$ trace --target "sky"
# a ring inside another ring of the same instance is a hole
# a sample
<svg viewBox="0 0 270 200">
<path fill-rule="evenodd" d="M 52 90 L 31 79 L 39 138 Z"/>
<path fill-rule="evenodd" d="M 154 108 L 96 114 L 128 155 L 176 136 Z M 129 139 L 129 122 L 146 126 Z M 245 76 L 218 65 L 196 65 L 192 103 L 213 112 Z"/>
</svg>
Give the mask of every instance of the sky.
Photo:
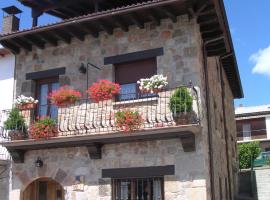
<svg viewBox="0 0 270 200">
<path fill-rule="evenodd" d="M 235 106 L 242 104 L 245 106 L 252 106 L 264 104 L 270 104 L 270 19 L 270 11 L 269 13 L 270 4 L 270 0 L 224 0 L 234 45 L 239 69 L 244 93 L 244 98 L 235 101 Z M 0 8 L 12 5 L 15 5 L 24 11 L 21 16 L 21 28 L 29 28 L 31 25 L 31 11 L 19 3 L 15 0 L 0 0 Z M 58 21 L 58 19 L 45 14 L 39 18 L 39 25 L 44 24 Z M 0 19 L 0 29 L 3 22 Z"/>
</svg>

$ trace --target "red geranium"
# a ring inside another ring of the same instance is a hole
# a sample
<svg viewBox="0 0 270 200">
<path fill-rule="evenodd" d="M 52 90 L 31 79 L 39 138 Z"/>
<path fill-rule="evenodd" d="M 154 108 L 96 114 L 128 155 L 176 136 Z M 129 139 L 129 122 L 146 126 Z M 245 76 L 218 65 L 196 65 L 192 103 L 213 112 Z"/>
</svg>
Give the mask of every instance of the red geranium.
<svg viewBox="0 0 270 200">
<path fill-rule="evenodd" d="M 138 111 L 124 110 L 125 111 L 120 111 L 116 112 L 115 116 L 116 120 L 116 126 L 122 130 L 127 131 L 132 131 L 138 129 L 142 126 L 144 120 L 143 120 L 142 116 Z"/>
<path fill-rule="evenodd" d="M 82 96 L 80 92 L 69 88 L 68 86 L 63 86 L 57 90 L 50 93 L 48 98 L 50 99 L 51 103 L 55 105 L 60 107 L 65 106 L 72 104 L 73 104 Z"/>
<path fill-rule="evenodd" d="M 107 80 L 100 80 L 92 85 L 86 92 L 90 95 L 90 98 L 94 100 L 96 102 L 98 102 L 111 99 L 117 94 L 120 92 L 120 85 L 116 83 L 111 82 Z"/>
<path fill-rule="evenodd" d="M 56 137 L 57 135 L 57 128 L 55 120 L 48 118 L 50 117 L 45 117 L 40 119 L 30 126 L 29 131 L 30 136 L 34 139 L 48 138 L 52 137 Z"/>
</svg>

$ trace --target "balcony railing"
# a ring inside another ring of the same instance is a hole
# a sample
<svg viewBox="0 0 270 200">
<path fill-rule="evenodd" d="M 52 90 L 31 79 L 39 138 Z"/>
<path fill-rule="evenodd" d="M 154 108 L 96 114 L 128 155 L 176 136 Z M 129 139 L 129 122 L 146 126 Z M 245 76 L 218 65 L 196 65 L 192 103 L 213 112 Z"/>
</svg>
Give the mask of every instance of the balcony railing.
<svg viewBox="0 0 270 200">
<path fill-rule="evenodd" d="M 156 94 L 141 95 L 129 94 L 125 94 L 125 97 L 118 97 L 115 99 L 122 99 L 122 101 L 114 101 L 112 100 L 96 103 L 88 99 L 81 99 L 74 104 L 66 107 L 59 107 L 57 110 L 57 131 L 58 129 L 57 137 L 76 136 L 112 133 L 123 131 L 116 125 L 115 115 L 118 111 L 129 110 L 134 111 L 138 111 L 141 115 L 143 119 L 143 123 L 139 129 L 144 131 L 163 128 L 194 125 L 200 123 L 200 114 L 198 93 L 199 89 L 195 87 L 182 86 L 177 88 L 162 91 Z M 25 116 L 28 126 L 35 122 L 35 111 L 22 111 L 23 116 Z M 176 94 L 175 91 L 180 88 L 186 88 L 190 96 L 185 96 L 180 91 L 181 98 L 172 98 L 172 96 Z M 2 127 L 0 131 L 1 137 L 6 140 L 10 140 L 10 132 L 13 130 L 7 130 Z M 31 135 L 28 135 L 28 130 L 23 130 L 27 135 L 22 139 L 26 140 L 31 139 Z M 138 95 L 141 98 L 137 99 Z"/>
</svg>

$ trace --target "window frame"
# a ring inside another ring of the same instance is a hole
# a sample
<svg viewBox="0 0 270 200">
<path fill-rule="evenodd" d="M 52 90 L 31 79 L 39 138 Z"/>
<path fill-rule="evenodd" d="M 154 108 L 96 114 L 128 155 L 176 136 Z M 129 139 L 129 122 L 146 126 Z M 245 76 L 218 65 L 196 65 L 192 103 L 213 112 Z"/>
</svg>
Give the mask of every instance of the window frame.
<svg viewBox="0 0 270 200">
<path fill-rule="evenodd" d="M 36 99 L 40 100 L 41 90 L 41 86 L 47 84 L 48 84 L 48 95 L 51 91 L 52 93 L 52 84 L 54 83 L 58 83 L 60 87 L 59 81 L 59 77 L 57 75 L 56 77 L 52 77 L 43 79 L 36 80 L 36 88 L 35 95 Z M 47 111 L 45 116 L 48 116 L 50 114 L 51 106 L 52 106 L 48 98 L 47 100 L 47 104 L 45 104 L 49 107 L 47 107 Z M 39 101 L 36 108 L 35 116 L 38 117 L 39 117 L 39 111 L 40 101 Z"/>
<path fill-rule="evenodd" d="M 136 63 L 139 63 L 148 62 L 154 65 L 152 66 L 151 67 L 153 72 L 152 76 L 157 74 L 157 66 L 158 68 L 157 61 L 157 57 L 151 57 L 149 58 L 136 60 L 132 61 L 128 61 L 120 63 L 115 63 L 114 66 L 114 72 L 115 82 L 119 84 L 121 88 L 121 85 L 135 84 L 135 91 L 134 98 L 127 98 L 121 99 L 121 94 L 116 95 L 116 101 L 118 102 L 125 101 L 129 101 L 141 99 L 156 97 L 158 95 L 150 94 L 145 94 L 141 93 L 139 89 L 139 85 L 137 83 L 138 80 L 134 81 L 127 81 L 123 83 L 124 82 L 120 79 L 122 81 L 119 81 L 119 76 L 117 73 L 117 67 L 125 68 L 126 67 L 131 67 L 129 66 L 130 64 L 133 68 L 132 64 L 137 65 Z M 133 93 L 128 94 L 128 93 L 122 95 L 133 95 Z M 139 78 L 151 78 L 149 77 L 143 77 L 143 76 Z M 123 66 L 126 64 L 128 66 Z"/>
<path fill-rule="evenodd" d="M 165 200 L 164 180 L 164 177 L 143 177 L 141 178 L 112 178 L 111 181 L 111 186 L 112 188 L 111 192 L 112 200 L 120 200 L 119 199 L 119 197 L 116 199 L 117 187 L 120 187 L 121 181 L 125 181 L 130 182 L 131 186 L 130 190 L 131 194 L 131 198 L 127 200 L 136 200 L 137 194 L 136 189 L 137 191 L 136 187 L 138 187 L 139 182 L 136 182 L 141 180 L 145 181 L 151 179 L 152 181 L 156 179 L 159 180 L 160 180 L 160 185 L 161 199 L 159 200 Z M 153 200 L 147 198 L 147 199 L 144 200 Z M 153 195 L 154 194 L 150 195 L 153 196 Z M 152 199 L 154 200 L 156 199 Z M 121 189 L 120 190 L 121 192 Z"/>
</svg>

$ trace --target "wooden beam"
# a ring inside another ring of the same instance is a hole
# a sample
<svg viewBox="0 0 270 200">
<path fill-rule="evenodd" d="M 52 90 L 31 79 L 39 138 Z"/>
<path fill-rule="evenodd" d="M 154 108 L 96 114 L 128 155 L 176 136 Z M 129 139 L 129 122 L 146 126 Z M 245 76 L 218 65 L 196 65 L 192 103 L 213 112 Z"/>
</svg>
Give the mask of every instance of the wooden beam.
<svg viewBox="0 0 270 200">
<path fill-rule="evenodd" d="M 10 42 L 22 48 L 27 50 L 28 51 L 32 51 L 32 45 L 26 41 L 19 38 L 13 38 L 15 39 L 11 39 Z"/>
<path fill-rule="evenodd" d="M 25 38 L 29 41 L 34 45 L 41 49 L 44 49 L 45 48 L 45 44 L 44 40 L 43 42 L 41 38 L 35 35 L 27 35 L 23 37 Z"/>
<path fill-rule="evenodd" d="M 101 159 L 102 157 L 102 152 L 101 150 L 103 145 L 98 143 L 97 144 L 89 145 L 87 147 L 89 155 L 90 158 L 93 159 Z"/>
<path fill-rule="evenodd" d="M 124 32 L 128 32 L 129 29 L 127 24 L 119 17 L 116 16 L 111 19 L 115 22 L 115 24 L 121 28 Z"/>
<path fill-rule="evenodd" d="M 203 39 L 208 38 L 216 38 L 220 37 L 223 33 L 221 30 L 217 30 L 217 31 L 208 32 L 206 33 L 202 33 L 201 35 Z"/>
<path fill-rule="evenodd" d="M 20 48 L 16 45 L 9 43 L 11 42 L 5 41 L 1 41 L 1 44 L 8 49 L 12 51 L 11 52 L 15 54 L 19 54 L 20 52 Z"/>
<path fill-rule="evenodd" d="M 134 24 L 135 23 L 139 28 L 143 29 L 144 27 L 144 22 L 140 20 L 140 19 L 136 13 L 132 13 L 131 12 L 130 17 Z"/>
<path fill-rule="evenodd" d="M 99 31 L 95 28 L 94 28 L 92 24 L 88 23 L 84 23 L 79 27 L 82 29 L 88 33 L 89 33 L 95 38 L 97 38 L 99 35 Z"/>
<path fill-rule="evenodd" d="M 62 40 L 66 43 L 69 44 L 71 43 L 71 38 L 72 38 L 65 30 L 64 32 L 61 28 L 61 30 L 55 30 L 56 35 Z"/>
<path fill-rule="evenodd" d="M 217 15 L 214 13 L 215 14 L 211 14 L 206 16 L 198 16 L 197 21 L 199 24 L 210 21 L 212 21 L 212 19 L 217 19 Z"/>
<path fill-rule="evenodd" d="M 98 23 L 99 27 L 110 35 L 114 34 L 113 33 L 113 28 L 108 24 L 101 20 L 98 20 L 97 25 Z"/>
<path fill-rule="evenodd" d="M 150 9 L 148 12 L 150 17 L 154 22 L 157 26 L 160 26 L 160 20 L 161 22 L 160 18 L 153 9 Z"/>
<path fill-rule="evenodd" d="M 69 27 L 64 28 L 72 34 L 70 35 L 72 35 L 81 41 L 84 41 L 85 40 L 85 36 L 86 34 L 83 30 L 78 27 L 79 26 L 73 27 L 69 26 Z"/>
<path fill-rule="evenodd" d="M 49 43 L 54 46 L 57 46 L 58 44 L 57 38 L 56 38 L 52 35 L 50 33 L 42 32 L 38 34 L 40 35 L 40 36 Z"/>
<path fill-rule="evenodd" d="M 160 8 L 155 8 L 164 14 L 174 22 L 174 23 L 177 22 L 177 18 L 175 14 L 173 14 L 172 10 L 170 8 L 166 7 L 158 7 Z"/>
</svg>

